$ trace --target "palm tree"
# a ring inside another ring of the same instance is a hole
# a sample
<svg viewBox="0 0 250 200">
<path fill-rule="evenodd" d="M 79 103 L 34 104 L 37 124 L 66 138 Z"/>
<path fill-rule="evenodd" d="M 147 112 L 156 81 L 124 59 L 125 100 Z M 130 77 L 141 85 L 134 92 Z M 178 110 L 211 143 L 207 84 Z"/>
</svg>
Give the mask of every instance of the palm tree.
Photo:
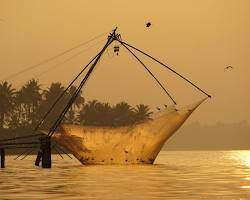
<svg viewBox="0 0 250 200">
<path fill-rule="evenodd" d="M 80 90 L 80 92 L 74 101 L 67 114 L 65 118 L 66 123 L 74 124 L 78 122 L 77 121 L 75 118 L 75 113 L 81 109 L 81 108 L 84 104 L 84 99 L 81 95 L 82 92 Z M 73 96 L 77 89 L 77 87 L 75 86 L 71 86 L 69 89 L 68 93 L 67 94 L 67 99 L 69 102 L 69 99 Z"/>
<path fill-rule="evenodd" d="M 38 120 L 38 116 L 37 111 L 42 99 L 41 89 L 39 84 L 37 80 L 33 79 L 31 79 L 24 85 L 18 93 L 17 96 L 17 100 L 22 108 L 23 107 L 24 112 L 23 116 L 25 116 L 26 122 L 28 124 L 32 124 L 36 121 Z"/>
<path fill-rule="evenodd" d="M 97 103 L 95 108 L 97 113 L 97 116 L 98 124 L 102 126 L 112 126 L 113 124 L 113 117 L 112 108 L 109 103 Z"/>
<path fill-rule="evenodd" d="M 39 111 L 38 112 L 40 116 L 41 119 L 45 114 L 52 106 L 58 97 L 63 93 L 65 89 L 62 85 L 62 84 L 58 82 L 50 84 L 50 87 L 43 91 L 42 98 L 44 99 L 39 107 Z M 65 94 L 56 105 L 53 109 L 51 113 L 47 116 L 45 123 L 44 121 L 44 125 L 42 128 L 46 129 L 51 127 L 51 126 L 59 116 L 60 113 L 62 112 L 63 108 L 66 104 L 67 97 Z"/>
<path fill-rule="evenodd" d="M 88 103 L 84 105 L 80 112 L 79 111 L 78 120 L 80 124 L 93 125 L 97 125 L 98 123 L 97 119 L 98 115 L 97 114 L 97 110 L 96 108 L 99 103 L 97 100 L 91 100 L 93 101 L 88 101 Z"/>
<path fill-rule="evenodd" d="M 115 126 L 121 126 L 130 124 L 134 122 L 134 110 L 128 103 L 124 102 L 120 102 L 113 107 L 114 123 Z"/>
<path fill-rule="evenodd" d="M 135 114 L 135 119 L 136 121 L 140 121 L 148 119 L 150 119 L 150 114 L 151 116 L 152 112 L 150 112 L 150 110 L 149 106 L 142 104 L 138 104 L 140 105 L 136 105 Z"/>
<path fill-rule="evenodd" d="M 96 101 L 98 100 L 92 100 L 94 101 L 90 101 L 86 104 L 84 106 L 79 113 L 78 118 L 80 124 L 92 125 L 101 126 L 112 126 L 113 124 L 113 112 L 112 108 L 109 103 L 103 103 Z"/>
<path fill-rule="evenodd" d="M 58 82 L 56 83 L 52 83 L 48 89 L 46 90 L 44 90 L 43 95 L 45 100 L 48 104 L 52 105 L 59 96 L 63 93 L 65 89 L 62 85 L 62 84 Z"/>
<path fill-rule="evenodd" d="M 72 105 L 73 108 L 71 109 L 77 109 L 75 108 L 79 109 L 84 103 L 84 98 L 81 96 L 82 92 L 81 90 L 78 95 Z M 77 87 L 73 85 L 73 86 L 70 87 L 68 93 L 68 98 L 71 98 L 76 91 L 77 89 Z"/>
<path fill-rule="evenodd" d="M 4 126 L 5 120 L 7 116 L 8 116 L 11 111 L 13 107 L 13 103 L 15 91 L 16 90 L 12 88 L 12 84 L 10 84 L 5 81 L 6 82 L 1 83 L 0 86 L 0 120 L 0 128 L 3 128 Z"/>
</svg>

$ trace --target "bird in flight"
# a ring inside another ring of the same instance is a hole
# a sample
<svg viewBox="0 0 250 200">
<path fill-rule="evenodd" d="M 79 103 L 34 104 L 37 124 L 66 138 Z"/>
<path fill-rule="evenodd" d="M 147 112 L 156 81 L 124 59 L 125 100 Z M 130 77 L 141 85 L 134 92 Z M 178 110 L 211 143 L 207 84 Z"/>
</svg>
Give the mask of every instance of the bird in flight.
<svg viewBox="0 0 250 200">
<path fill-rule="evenodd" d="M 147 22 L 146 25 L 147 29 L 148 28 L 151 26 L 151 22 Z"/>
<path fill-rule="evenodd" d="M 226 70 L 233 69 L 233 67 L 232 66 L 228 66 L 224 68 L 224 72 Z"/>
</svg>

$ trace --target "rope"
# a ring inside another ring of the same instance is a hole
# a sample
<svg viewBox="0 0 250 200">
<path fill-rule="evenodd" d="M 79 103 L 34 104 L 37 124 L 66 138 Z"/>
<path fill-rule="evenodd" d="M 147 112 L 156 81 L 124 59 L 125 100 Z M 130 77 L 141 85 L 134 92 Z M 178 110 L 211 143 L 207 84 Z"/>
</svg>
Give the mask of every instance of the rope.
<svg viewBox="0 0 250 200">
<path fill-rule="evenodd" d="M 85 42 L 79 44 L 73 47 L 58 54 L 54 56 L 48 58 L 34 65 L 27 67 L 20 71 L 9 75 L 10 76 L 7 76 L 1 79 L 0 81 L 8 80 L 20 75 L 26 72 L 38 67 L 51 61 L 55 59 L 68 53 L 73 50 L 85 45 L 100 37 L 103 37 L 101 36 L 105 35 L 111 31 L 109 31 L 104 33 L 103 33 Z"/>
<path fill-rule="evenodd" d="M 31 146 L 33 147 L 29 146 L 18 146 L 16 147 L 4 147 L 4 149 L 23 149 L 21 148 L 27 149 L 34 148 L 37 146 Z"/>
<path fill-rule="evenodd" d="M 126 45 L 136 50 L 150 58 L 160 64 L 165 67 L 169 70 L 171 71 L 186 81 L 200 91 L 206 95 L 210 98 L 211 98 L 211 95 L 210 95 L 204 91 L 196 85 L 186 78 L 171 68 L 160 61 L 153 57 L 141 50 L 125 42 L 119 40 L 122 44 Z"/>
<path fill-rule="evenodd" d="M 10 146 L 14 145 L 12 146 L 17 145 L 23 145 L 36 144 L 40 144 L 40 143 L 33 141 L 35 142 L 27 142 L 13 143 L 8 143 L 0 144 L 1 146 L 2 144 L 1 149 L 2 147 L 3 146 L 9 146 L 10 144 Z"/>
<path fill-rule="evenodd" d="M 87 68 L 97 57 L 99 55 L 97 55 L 80 71 L 80 72 L 71 82 L 68 86 L 62 93 L 55 101 L 51 107 L 46 113 L 43 117 L 42 119 L 35 128 L 34 131 L 37 131 L 38 129 L 44 122 L 47 117 L 54 108 L 59 101 L 67 91 L 79 77 Z"/>
<path fill-rule="evenodd" d="M 61 151 L 65 154 L 71 159 L 73 159 L 70 155 L 61 148 L 60 147 L 59 145 L 55 145 L 58 149 L 59 150 Z"/>
<path fill-rule="evenodd" d="M 121 43 L 132 55 L 136 58 L 147 71 L 155 80 L 158 84 L 164 91 L 173 102 L 175 105 L 176 103 L 176 102 L 173 98 L 165 88 L 160 82 L 154 75 L 147 67 L 134 53 L 126 46 L 122 43 Z"/>
<path fill-rule="evenodd" d="M 55 150 L 62 159 L 64 159 L 64 158 L 59 151 L 56 146 L 55 144 L 54 148 Z"/>
<path fill-rule="evenodd" d="M 19 160 L 24 160 L 27 156 L 31 154 L 36 148 L 31 148 L 26 155 L 25 155 Z"/>
<path fill-rule="evenodd" d="M 80 55 L 84 52 L 97 45 L 101 42 L 105 40 L 102 40 L 89 47 L 81 51 L 76 54 L 73 55 L 67 59 L 61 62 L 54 65 L 53 65 L 45 71 L 42 72 L 36 75 L 34 78 L 38 78 L 50 71 L 66 63 L 79 55 Z"/>
<path fill-rule="evenodd" d="M 24 151 L 20 154 L 16 156 L 13 160 L 16 160 L 23 155 L 27 153 L 28 156 L 36 147 L 30 147 L 30 148 Z M 24 157 L 26 157 L 25 155 Z"/>
<path fill-rule="evenodd" d="M 21 153 L 21 154 L 14 158 L 14 160 L 15 160 L 22 156 L 23 155 L 25 156 L 20 159 L 23 160 L 33 152 L 37 147 L 28 147 L 26 148 L 30 148 L 29 149 Z M 62 158 L 64 157 L 60 154 L 59 150 L 63 152 L 65 154 L 71 159 L 73 159 L 72 157 L 61 148 L 56 144 L 55 144 L 50 148 L 52 149 L 54 148 Z"/>
<path fill-rule="evenodd" d="M 1 142 L 12 141 L 13 140 L 22 139 L 34 137 L 40 136 L 45 134 L 32 134 L 34 135 L 29 135 L 21 136 L 13 138 L 11 138 L 0 140 L 0 145 L 1 143 Z"/>
<path fill-rule="evenodd" d="M 44 116 L 43 118 L 36 127 L 35 130 L 36 131 L 44 121 L 48 115 L 52 110 L 57 103 L 70 87 L 78 78 L 91 63 L 95 60 L 95 61 L 92 66 L 87 73 L 87 74 L 76 91 L 73 95 L 69 102 L 66 106 L 63 111 L 59 117 L 53 125 L 50 130 L 48 134 L 51 137 L 61 122 L 69 108 L 72 104 L 75 99 L 79 93 L 81 89 L 87 80 L 89 76 L 93 70 L 97 62 L 102 54 L 109 45 L 114 41 L 114 37 L 116 29 L 113 32 L 113 34 L 109 36 L 109 38 L 107 42 L 101 51 L 87 64 L 84 68 L 75 78 L 68 86 L 64 91 L 57 99 L 52 106 L 47 112 Z M 20 155 L 17 156 L 16 159 L 27 152 L 29 152 L 27 151 L 25 152 L 24 152 Z"/>
<path fill-rule="evenodd" d="M 115 33 L 116 28 L 113 33 L 109 38 L 107 42 L 103 48 L 97 55 L 95 60 L 91 67 L 84 78 L 81 82 L 77 89 L 64 109 L 57 120 L 56 121 L 51 128 L 48 135 L 51 136 L 52 136 L 57 128 L 60 124 L 68 110 L 69 109 L 76 98 L 85 84 L 95 67 L 97 63 L 108 46 L 114 41 Z"/>
</svg>

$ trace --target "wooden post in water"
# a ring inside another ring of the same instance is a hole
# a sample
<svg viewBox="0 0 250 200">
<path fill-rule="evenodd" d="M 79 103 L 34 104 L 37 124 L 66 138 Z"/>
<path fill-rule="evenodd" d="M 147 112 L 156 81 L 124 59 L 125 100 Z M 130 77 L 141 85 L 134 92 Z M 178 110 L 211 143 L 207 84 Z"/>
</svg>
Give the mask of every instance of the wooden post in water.
<svg viewBox="0 0 250 200">
<path fill-rule="evenodd" d="M 41 162 L 42 154 L 41 150 L 39 150 L 39 151 L 36 158 L 35 165 L 38 166 L 39 166 L 40 162 Z"/>
<path fill-rule="evenodd" d="M 39 140 L 41 140 L 41 152 L 42 156 L 41 154 L 42 160 L 42 168 L 51 168 L 51 138 L 48 136 L 44 137 L 43 137 Z"/>
<path fill-rule="evenodd" d="M 1 168 L 5 168 L 5 149 L 3 148 L 0 149 L 1 153 Z"/>
</svg>

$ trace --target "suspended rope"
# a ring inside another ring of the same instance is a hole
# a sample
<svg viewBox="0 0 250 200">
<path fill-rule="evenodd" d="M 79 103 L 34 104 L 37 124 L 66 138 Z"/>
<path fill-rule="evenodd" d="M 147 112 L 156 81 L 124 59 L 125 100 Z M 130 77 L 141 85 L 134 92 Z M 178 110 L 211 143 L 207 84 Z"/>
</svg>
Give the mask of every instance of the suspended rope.
<svg viewBox="0 0 250 200">
<path fill-rule="evenodd" d="M 0 140 L 0 146 L 2 142 L 12 141 L 15 140 L 19 140 L 29 138 L 40 136 L 45 135 L 43 134 L 39 133 L 41 134 L 34 134 L 22 136 L 17 137 L 13 138 L 4 139 Z"/>
<path fill-rule="evenodd" d="M 41 144 L 36 141 L 31 141 L 33 142 L 20 142 L 8 143 L 4 143 L 0 144 L 2 146 L 0 147 L 7 146 L 22 145 L 37 144 Z"/>
<path fill-rule="evenodd" d="M 61 151 L 71 159 L 73 159 L 70 155 L 61 148 L 60 147 L 60 146 L 56 144 L 57 145 L 55 145 L 57 149 Z"/>
<path fill-rule="evenodd" d="M 94 62 L 84 78 L 81 82 L 77 89 L 71 98 L 68 103 L 63 110 L 58 118 L 52 126 L 49 131 L 48 136 L 52 136 L 57 128 L 60 124 L 68 110 L 71 106 L 74 101 L 80 92 L 82 88 L 88 79 L 89 77 L 96 65 L 101 56 L 109 45 L 113 42 L 115 38 L 114 39 L 116 28 L 113 32 L 113 34 L 109 36 L 109 38 L 107 42 L 101 51 L 86 65 L 83 69 L 68 86 L 64 91 L 56 100 L 52 106 L 47 112 L 37 126 L 36 125 L 35 131 L 38 130 L 38 129 L 45 120 L 48 115 L 53 109 L 58 102 L 63 96 L 66 92 L 71 86 L 85 70 L 90 64 L 94 61 Z M 17 156 L 16 159 L 25 154 L 29 152 L 29 150 L 28 150 Z"/>
<path fill-rule="evenodd" d="M 173 98 L 165 88 L 155 76 L 147 67 L 132 51 L 126 46 L 122 43 L 121 42 L 122 46 L 123 46 L 136 58 L 147 71 L 154 79 L 167 95 L 172 101 L 175 105 L 176 103 L 176 102 Z"/>
<path fill-rule="evenodd" d="M 37 131 L 39 127 L 43 124 L 48 115 L 49 115 L 56 105 L 65 94 L 68 90 L 81 75 L 88 67 L 97 57 L 99 55 L 97 55 L 81 70 L 80 72 L 70 83 L 67 87 L 55 101 L 50 108 L 45 114 L 38 124 L 35 128 L 34 131 Z"/>
<path fill-rule="evenodd" d="M 61 154 L 57 148 L 58 147 L 54 147 L 54 149 L 61 158 L 64 159 L 64 158 Z"/>
<path fill-rule="evenodd" d="M 81 82 L 77 89 L 64 109 L 57 120 L 56 121 L 51 128 L 48 135 L 51 137 L 54 133 L 57 128 L 60 124 L 68 110 L 71 106 L 74 101 L 77 97 L 83 87 L 91 74 L 102 55 L 106 49 L 114 40 L 115 29 L 112 36 L 110 36 L 107 42 L 103 48 L 100 52 L 101 53 L 98 53 L 96 58 L 94 62 L 87 73 L 83 80 Z"/>
<path fill-rule="evenodd" d="M 73 47 L 58 54 L 42 61 L 34 65 L 29 66 L 18 72 L 11 74 L 10 75 L 5 77 L 0 80 L 1 81 L 5 81 L 11 79 L 24 73 L 38 67 L 51 61 L 56 59 L 57 58 L 66 54 L 73 50 L 74 50 L 91 42 L 105 35 L 111 31 L 109 31 L 104 33 L 103 33 L 85 42 L 79 44 Z"/>
<path fill-rule="evenodd" d="M 52 70 L 56 69 L 56 68 L 61 66 L 74 58 L 80 55 L 84 52 L 88 51 L 91 48 L 99 44 L 105 40 L 107 40 L 105 39 L 103 40 L 102 40 L 87 48 L 73 55 L 67 59 L 61 62 L 54 65 L 53 65 L 47 69 L 47 70 L 40 73 L 35 76 L 35 78 L 38 78 L 51 71 Z"/>
<path fill-rule="evenodd" d="M 7 146 L 9 147 L 4 147 L 4 149 L 28 149 L 36 147 L 37 146 L 18 146 L 14 147 L 12 146 Z M 37 147 L 38 149 L 38 146 Z"/>
<path fill-rule="evenodd" d="M 18 148 L 28 148 L 28 150 L 26 150 L 22 153 L 13 159 L 15 160 L 22 156 L 24 156 L 19 160 L 23 160 L 38 148 L 38 146 L 35 146 L 31 147 L 15 147 Z M 63 157 L 59 151 L 63 152 L 66 155 L 71 159 L 73 159 L 70 155 L 61 148 L 56 144 L 55 143 L 52 147 L 52 149 L 53 149 L 59 154 L 62 159 L 63 159 Z"/>
<path fill-rule="evenodd" d="M 23 160 L 29 155 L 33 152 L 34 152 L 35 148 L 32 148 L 30 152 L 28 152 L 30 153 L 26 155 L 22 158 L 19 160 Z"/>
<path fill-rule="evenodd" d="M 211 95 L 210 95 L 204 91 L 196 85 L 186 78 L 171 68 L 160 61 L 153 57 L 141 50 L 127 43 L 120 40 L 117 41 L 121 42 L 124 45 L 128 46 L 134 49 L 150 58 L 160 64 L 165 67 L 169 70 L 171 71 L 186 81 L 197 89 L 203 93 L 207 96 L 211 98 Z"/>
<path fill-rule="evenodd" d="M 31 153 L 36 149 L 39 147 L 29 147 L 29 149 L 27 149 L 20 154 L 15 157 L 14 160 L 16 160 L 20 157 L 24 155 L 25 155 L 23 159 L 29 155 L 31 154 L 29 153 Z"/>
</svg>

